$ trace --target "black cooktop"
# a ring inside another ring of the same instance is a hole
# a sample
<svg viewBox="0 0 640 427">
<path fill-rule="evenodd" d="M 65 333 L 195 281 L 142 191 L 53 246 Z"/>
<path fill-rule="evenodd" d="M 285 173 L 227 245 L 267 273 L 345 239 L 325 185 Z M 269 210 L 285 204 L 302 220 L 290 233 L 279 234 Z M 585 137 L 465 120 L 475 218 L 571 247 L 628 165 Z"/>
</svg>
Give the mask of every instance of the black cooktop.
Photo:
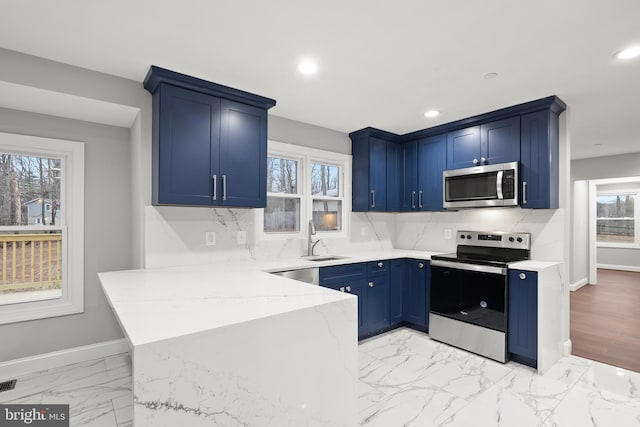
<svg viewBox="0 0 640 427">
<path fill-rule="evenodd" d="M 521 261 L 523 260 L 510 257 L 492 257 L 492 258 L 473 256 L 460 256 L 454 252 L 450 254 L 433 255 L 430 259 L 464 263 L 471 264 L 493 266 L 505 268 L 511 263 Z"/>
</svg>

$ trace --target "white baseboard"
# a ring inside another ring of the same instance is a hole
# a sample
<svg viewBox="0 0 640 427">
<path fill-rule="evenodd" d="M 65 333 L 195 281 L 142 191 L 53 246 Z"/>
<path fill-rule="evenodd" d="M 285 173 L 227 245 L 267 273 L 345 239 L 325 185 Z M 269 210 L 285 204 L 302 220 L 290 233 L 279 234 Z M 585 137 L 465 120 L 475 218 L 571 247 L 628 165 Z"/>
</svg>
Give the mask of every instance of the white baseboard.
<svg viewBox="0 0 640 427">
<path fill-rule="evenodd" d="M 90 345 L 82 346 L 64 350 L 3 362 L 0 363 L 0 381 L 11 379 L 26 375 L 32 373 L 55 368 L 67 365 L 110 356 L 118 354 L 130 352 L 130 348 L 127 339 L 119 339 Z"/>
<path fill-rule="evenodd" d="M 585 277 L 574 283 L 570 284 L 569 289 L 571 291 L 576 291 L 587 284 L 588 284 L 588 279 Z"/>
<path fill-rule="evenodd" d="M 638 266 L 626 266 L 622 265 L 602 264 L 597 264 L 597 268 L 616 270 L 628 271 L 635 272 L 640 272 L 640 267 Z"/>
<path fill-rule="evenodd" d="M 572 341 L 569 339 L 563 343 L 563 353 L 566 357 L 567 356 L 571 355 L 572 351 Z"/>
</svg>

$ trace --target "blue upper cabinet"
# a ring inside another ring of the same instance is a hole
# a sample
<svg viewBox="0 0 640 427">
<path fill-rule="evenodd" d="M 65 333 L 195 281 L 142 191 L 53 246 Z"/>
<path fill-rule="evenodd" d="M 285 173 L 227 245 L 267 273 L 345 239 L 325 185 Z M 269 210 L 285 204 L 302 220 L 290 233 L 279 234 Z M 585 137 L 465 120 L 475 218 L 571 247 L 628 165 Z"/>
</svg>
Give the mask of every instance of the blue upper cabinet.
<svg viewBox="0 0 640 427">
<path fill-rule="evenodd" d="M 449 132 L 447 136 L 447 169 L 457 169 L 489 164 L 493 164 L 518 161 L 520 157 L 520 116 L 513 117 Z"/>
<path fill-rule="evenodd" d="M 481 157 L 480 130 L 480 126 L 474 126 L 447 133 L 447 169 L 457 169 L 471 167 L 478 165 Z"/>
<path fill-rule="evenodd" d="M 367 128 L 349 135 L 352 141 L 352 210 L 356 212 L 378 211 L 382 212 L 399 210 L 400 195 L 396 194 L 399 186 L 401 153 L 400 148 L 395 142 L 396 135 L 371 128 Z"/>
<path fill-rule="evenodd" d="M 481 153 L 480 164 L 493 164 L 517 161 L 520 159 L 520 117 L 517 116 L 481 125 L 480 131 L 481 137 Z"/>
<path fill-rule="evenodd" d="M 418 210 L 425 211 L 439 211 L 443 210 L 443 181 L 442 174 L 445 168 L 446 160 L 446 148 L 447 138 L 446 134 L 442 134 L 426 138 L 420 139 L 418 143 L 418 185 L 417 206 Z"/>
<path fill-rule="evenodd" d="M 267 110 L 276 104 L 274 100 L 160 68 L 152 66 L 144 82 L 144 87 L 153 95 L 152 202 L 157 205 L 181 205 L 247 207 L 262 207 L 266 206 Z"/>
<path fill-rule="evenodd" d="M 402 176 L 400 188 L 400 211 L 405 212 L 416 211 L 418 207 L 417 203 L 418 191 L 418 140 L 405 142 L 402 146 Z"/>
<path fill-rule="evenodd" d="M 520 162 L 519 191 L 520 206 L 524 208 L 558 208 L 558 175 L 559 116 L 566 108 L 566 104 L 554 95 L 499 110 L 417 131 L 402 136 L 372 128 L 365 128 L 351 133 L 353 161 L 353 211 L 442 211 L 442 171 L 450 169 L 458 169 L 489 164 Z"/>
<path fill-rule="evenodd" d="M 565 109 L 564 105 L 553 104 L 552 108 L 522 115 L 520 181 L 520 205 L 524 208 L 558 208 L 559 204 L 558 192 L 559 188 L 559 113 Z"/>
<path fill-rule="evenodd" d="M 219 169 L 221 180 L 222 197 L 221 204 L 239 207 L 264 207 L 266 202 L 266 177 L 267 141 L 267 110 L 228 100 L 221 100 L 222 118 L 220 138 L 220 164 Z"/>
</svg>

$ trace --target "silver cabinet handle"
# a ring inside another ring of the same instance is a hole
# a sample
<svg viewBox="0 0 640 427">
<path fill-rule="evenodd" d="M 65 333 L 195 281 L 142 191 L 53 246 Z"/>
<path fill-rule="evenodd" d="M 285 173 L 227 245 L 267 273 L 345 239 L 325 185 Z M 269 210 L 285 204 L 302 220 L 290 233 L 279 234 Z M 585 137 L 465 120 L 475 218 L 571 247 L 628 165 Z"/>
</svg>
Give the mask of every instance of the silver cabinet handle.
<svg viewBox="0 0 640 427">
<path fill-rule="evenodd" d="M 345 288 L 347 292 L 351 292 L 351 286 L 346 286 L 346 288 Z"/>
<path fill-rule="evenodd" d="M 525 280 L 527 276 L 526 275 L 525 273 L 521 273 L 520 272 L 519 277 L 521 280 Z"/>
<path fill-rule="evenodd" d="M 222 187 L 223 191 L 222 200 L 225 201 L 226 201 L 227 197 L 227 185 L 226 187 L 227 182 L 226 175 L 222 175 Z"/>
<path fill-rule="evenodd" d="M 481 157 L 481 164 L 485 164 L 487 160 L 485 157 Z"/>
<path fill-rule="evenodd" d="M 371 196 L 372 200 L 371 207 L 374 208 L 375 208 L 375 190 L 371 190 Z"/>
<path fill-rule="evenodd" d="M 418 204 L 419 208 L 420 208 L 424 207 L 422 205 L 422 196 L 423 192 L 421 189 L 419 192 L 418 201 L 419 199 Z"/>
<path fill-rule="evenodd" d="M 414 209 L 416 208 L 415 201 L 416 192 L 414 191 L 412 191 L 411 196 L 411 205 L 412 209 Z"/>
<path fill-rule="evenodd" d="M 526 193 L 527 186 L 527 182 L 525 181 L 524 180 L 522 185 L 523 187 L 522 204 L 527 204 Z"/>
<path fill-rule="evenodd" d="M 215 175 L 212 175 L 213 183 L 213 195 L 212 200 L 217 200 L 217 175 L 213 174 Z"/>
<path fill-rule="evenodd" d="M 423 269 L 424 267 L 424 263 L 419 263 L 418 265 L 419 269 Z"/>
<path fill-rule="evenodd" d="M 478 159 L 474 158 L 473 160 L 473 164 L 476 165 L 478 164 Z"/>
<path fill-rule="evenodd" d="M 497 198 L 500 200 L 504 199 L 502 186 L 503 178 L 504 171 L 501 170 L 497 172 L 496 177 Z"/>
<path fill-rule="evenodd" d="M 338 289 L 342 292 L 345 292 L 345 287 L 340 287 L 340 289 Z"/>
<path fill-rule="evenodd" d="M 382 268 L 384 264 L 382 263 L 384 262 L 378 262 L 377 265 L 379 268 Z"/>
<path fill-rule="evenodd" d="M 371 289 L 372 288 L 374 287 L 374 282 L 369 282 L 368 285 Z"/>
</svg>

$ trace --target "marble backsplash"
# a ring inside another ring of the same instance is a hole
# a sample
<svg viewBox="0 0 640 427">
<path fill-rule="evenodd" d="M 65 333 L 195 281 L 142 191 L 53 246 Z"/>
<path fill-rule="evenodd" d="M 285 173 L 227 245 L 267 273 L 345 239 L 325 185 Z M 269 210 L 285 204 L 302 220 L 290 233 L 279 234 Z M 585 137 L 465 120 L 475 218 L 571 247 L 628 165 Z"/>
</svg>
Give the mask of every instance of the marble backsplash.
<svg viewBox="0 0 640 427">
<path fill-rule="evenodd" d="M 269 260 L 306 255 L 307 239 L 298 237 L 276 240 L 262 240 L 258 232 L 257 209 L 170 207 L 146 206 L 145 211 L 145 268 L 154 268 L 171 266 L 200 264 L 216 261 Z M 383 249 L 392 249 L 396 231 L 395 218 L 394 214 L 378 213 L 352 213 L 349 218 L 351 235 L 342 238 L 315 236 L 321 240 L 315 248 L 315 254 L 324 254 L 348 251 Z M 212 246 L 205 246 L 205 234 L 208 230 L 215 232 L 216 245 Z M 246 232 L 246 244 L 237 243 L 238 230 Z"/>
<path fill-rule="evenodd" d="M 543 261 L 561 261 L 563 256 L 563 244 L 564 210 L 534 210 L 515 208 L 494 208 L 443 212 L 407 213 L 350 213 L 350 236 L 338 238 L 319 237 L 320 241 L 315 250 L 315 254 L 322 254 L 396 248 L 448 252 L 455 252 L 455 231 L 463 229 L 486 231 L 511 231 L 530 232 L 532 236 L 532 259 Z M 268 260 L 305 255 L 307 242 L 305 238 L 291 238 L 279 240 L 263 240 L 257 230 L 257 209 L 170 207 L 147 206 L 145 210 L 145 259 L 147 268 L 200 264 L 216 261 Z M 208 230 L 215 232 L 216 244 L 212 246 L 205 246 L 205 234 Z M 237 244 L 238 231 L 246 231 L 246 244 Z M 445 233 L 451 229 L 452 238 L 445 240 Z"/>
</svg>

